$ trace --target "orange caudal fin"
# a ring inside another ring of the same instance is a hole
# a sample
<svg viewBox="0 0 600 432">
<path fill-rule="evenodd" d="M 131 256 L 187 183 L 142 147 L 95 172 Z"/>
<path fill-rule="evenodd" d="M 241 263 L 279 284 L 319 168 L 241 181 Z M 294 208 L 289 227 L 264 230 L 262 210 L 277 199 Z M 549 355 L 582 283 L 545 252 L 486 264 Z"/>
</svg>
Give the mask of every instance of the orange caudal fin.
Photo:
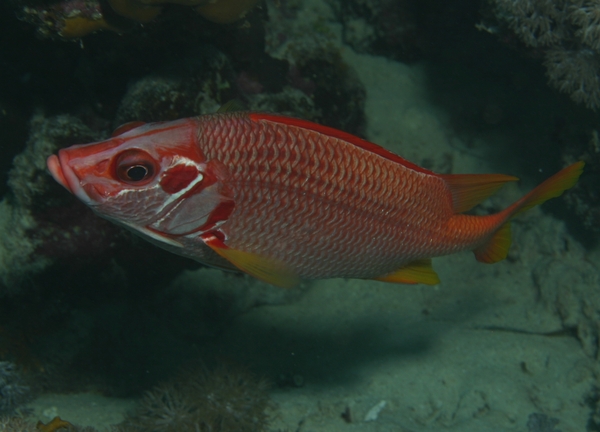
<svg viewBox="0 0 600 432">
<path fill-rule="evenodd" d="M 511 243 L 510 228 L 510 219 L 519 214 L 552 198 L 558 197 L 565 191 L 574 186 L 582 173 L 585 162 L 579 161 L 565 168 L 545 181 L 519 200 L 499 214 L 499 215 L 504 222 L 500 227 L 484 245 L 474 250 L 475 257 L 478 261 L 486 263 L 494 263 L 502 260 L 506 258 Z"/>
<path fill-rule="evenodd" d="M 511 218 L 518 214 L 530 209 L 535 206 L 539 205 L 552 198 L 558 197 L 565 191 L 571 188 L 575 185 L 583 171 L 584 165 L 584 161 L 579 161 L 565 168 L 545 181 L 507 209 L 506 210 L 509 214 Z"/>
</svg>

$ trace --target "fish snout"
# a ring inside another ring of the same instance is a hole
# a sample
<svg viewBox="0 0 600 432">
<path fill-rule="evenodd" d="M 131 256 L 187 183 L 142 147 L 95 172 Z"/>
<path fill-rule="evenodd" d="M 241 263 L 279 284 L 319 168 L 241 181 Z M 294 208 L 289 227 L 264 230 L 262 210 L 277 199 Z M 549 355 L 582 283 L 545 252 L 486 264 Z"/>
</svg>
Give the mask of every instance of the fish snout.
<svg viewBox="0 0 600 432">
<path fill-rule="evenodd" d="M 88 205 L 94 204 L 80 183 L 79 179 L 73 170 L 69 165 L 69 156 L 66 150 L 62 149 L 58 154 L 49 156 L 47 160 L 47 168 L 54 179 L 66 189 Z"/>
<path fill-rule="evenodd" d="M 58 156 L 53 154 L 47 158 L 47 167 L 50 173 L 55 180 L 56 181 L 68 190 L 71 191 L 64 175 L 62 169 Z"/>
</svg>

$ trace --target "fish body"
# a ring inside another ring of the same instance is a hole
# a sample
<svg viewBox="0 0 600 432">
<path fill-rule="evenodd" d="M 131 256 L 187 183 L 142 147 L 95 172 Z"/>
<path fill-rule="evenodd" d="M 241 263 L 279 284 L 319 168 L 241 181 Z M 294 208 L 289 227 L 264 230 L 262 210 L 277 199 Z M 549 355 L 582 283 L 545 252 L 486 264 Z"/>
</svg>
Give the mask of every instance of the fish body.
<svg viewBox="0 0 600 432">
<path fill-rule="evenodd" d="M 290 286 L 299 280 L 340 277 L 370 279 L 409 283 L 437 283 L 438 279 L 430 264 L 430 258 L 472 249 L 481 262 L 497 262 L 506 256 L 510 242 L 509 220 L 516 214 L 555 196 L 574 185 L 582 171 L 583 163 L 577 163 L 563 170 L 502 212 L 484 217 L 462 214 L 516 177 L 500 175 L 440 175 L 417 166 L 374 144 L 344 132 L 299 119 L 260 113 L 217 113 L 178 121 L 125 126 L 107 141 L 69 147 L 48 158 L 48 167 L 54 178 L 100 215 L 128 227 L 161 246 L 209 265 L 232 270 L 241 270 L 275 285 Z"/>
</svg>

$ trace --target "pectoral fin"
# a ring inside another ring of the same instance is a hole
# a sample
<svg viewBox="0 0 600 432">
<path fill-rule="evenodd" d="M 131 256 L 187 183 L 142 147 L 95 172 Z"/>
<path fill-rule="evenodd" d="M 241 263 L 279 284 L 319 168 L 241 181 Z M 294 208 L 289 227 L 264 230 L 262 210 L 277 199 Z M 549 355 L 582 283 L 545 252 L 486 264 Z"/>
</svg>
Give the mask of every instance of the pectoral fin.
<svg viewBox="0 0 600 432">
<path fill-rule="evenodd" d="M 213 234 L 208 233 L 201 236 L 207 246 L 219 255 L 227 260 L 240 270 L 258 279 L 273 285 L 285 288 L 291 288 L 299 283 L 299 279 L 295 272 L 283 263 L 277 260 L 247 252 L 242 251 L 230 248 L 226 245 L 217 237 Z"/>
<path fill-rule="evenodd" d="M 384 276 L 374 278 L 377 280 L 387 282 L 409 284 L 415 284 L 420 283 L 430 285 L 435 285 L 441 282 L 437 274 L 432 267 L 431 259 L 423 259 L 412 262 L 393 272 Z"/>
</svg>

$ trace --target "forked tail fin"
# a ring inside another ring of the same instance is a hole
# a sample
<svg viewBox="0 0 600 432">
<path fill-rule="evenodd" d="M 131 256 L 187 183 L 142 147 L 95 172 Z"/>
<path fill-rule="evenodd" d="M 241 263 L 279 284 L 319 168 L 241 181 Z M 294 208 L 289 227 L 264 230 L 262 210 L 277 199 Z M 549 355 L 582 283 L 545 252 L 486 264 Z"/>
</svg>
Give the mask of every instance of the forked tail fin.
<svg viewBox="0 0 600 432">
<path fill-rule="evenodd" d="M 579 161 L 565 168 L 542 183 L 530 192 L 503 211 L 498 216 L 505 222 L 500 227 L 484 245 L 474 250 L 475 257 L 478 261 L 486 263 L 494 263 L 502 260 L 506 258 L 511 243 L 510 232 L 510 220 L 517 215 L 552 198 L 560 196 L 564 191 L 569 189 L 574 186 L 582 173 L 585 162 Z"/>
</svg>

